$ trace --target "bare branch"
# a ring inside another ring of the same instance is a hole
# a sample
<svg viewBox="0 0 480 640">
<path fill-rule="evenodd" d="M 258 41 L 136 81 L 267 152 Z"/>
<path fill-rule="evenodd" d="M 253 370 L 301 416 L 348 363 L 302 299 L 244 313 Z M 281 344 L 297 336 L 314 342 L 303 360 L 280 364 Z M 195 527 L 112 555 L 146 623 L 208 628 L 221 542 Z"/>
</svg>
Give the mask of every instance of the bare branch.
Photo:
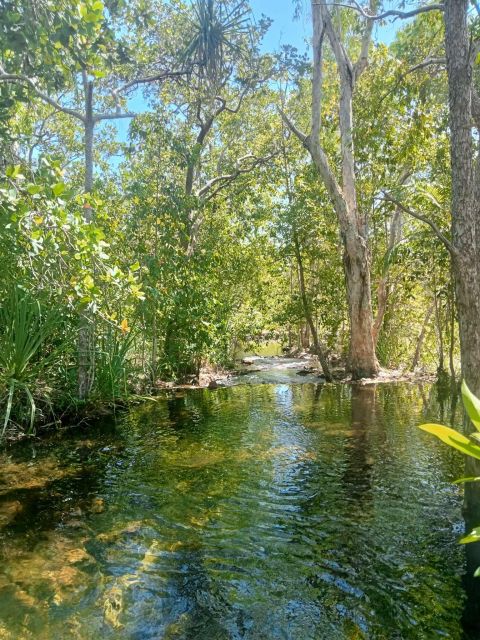
<svg viewBox="0 0 480 640">
<path fill-rule="evenodd" d="M 117 101 L 119 94 L 124 93 L 132 88 L 142 84 L 147 84 L 158 81 L 162 81 L 167 79 L 180 77 L 191 73 L 191 70 L 181 70 L 177 71 L 163 71 L 159 73 L 133 79 L 124 84 L 118 88 L 113 90 L 112 94 Z"/>
<path fill-rule="evenodd" d="M 240 94 L 236 107 L 232 108 L 227 106 L 225 99 L 219 96 L 215 96 L 215 100 L 220 101 L 223 106 L 222 111 L 226 111 L 230 113 L 234 114 L 238 113 L 242 105 L 244 99 L 251 87 L 246 85 Z"/>
<path fill-rule="evenodd" d="M 446 65 L 446 59 L 443 57 L 434 58 L 430 57 L 408 69 L 402 77 L 404 77 L 408 74 L 420 70 L 429 66 L 442 66 Z"/>
<path fill-rule="evenodd" d="M 0 67 L 0 82 L 10 82 L 27 85 L 45 102 L 51 106 L 57 111 L 60 111 L 74 117 L 83 122 L 85 122 L 84 115 L 75 109 L 69 108 L 62 105 L 38 88 L 34 81 L 30 78 L 26 76 L 18 74 L 8 74 L 1 65 Z"/>
<path fill-rule="evenodd" d="M 412 210 L 404 205 L 390 194 L 387 192 L 383 192 L 384 199 L 396 205 L 402 211 L 426 224 L 431 227 L 438 239 L 442 242 L 454 259 L 458 256 L 458 251 L 450 241 L 433 221 L 426 217 Z"/>
<path fill-rule="evenodd" d="M 319 141 L 320 137 L 322 101 L 323 69 L 323 43 L 325 30 L 325 26 L 320 8 L 312 8 L 313 34 L 312 46 L 313 50 L 312 98 L 312 107 L 311 136 L 312 140 Z"/>
<path fill-rule="evenodd" d="M 276 150 L 267 156 L 259 157 L 249 154 L 238 159 L 238 163 L 241 163 L 247 160 L 250 160 L 248 166 L 243 167 L 239 167 L 231 173 L 218 176 L 207 182 L 198 192 L 196 197 L 203 198 L 204 203 L 213 198 L 216 194 L 241 175 L 243 175 L 251 172 L 256 168 L 265 164 L 278 155 L 280 151 Z M 219 185 L 211 193 L 207 193 L 216 185 Z"/>
<path fill-rule="evenodd" d="M 328 9 L 326 4 L 320 4 L 322 14 L 326 32 L 336 60 L 340 73 L 344 75 L 348 73 L 351 79 L 353 76 L 354 68 L 346 50 L 333 24 L 330 12 Z M 312 10 L 316 3 L 312 2 Z"/>
<path fill-rule="evenodd" d="M 356 82 L 368 65 L 368 56 L 374 23 L 373 19 L 367 19 L 366 25 L 362 37 L 360 54 L 358 59 L 354 66 L 354 78 Z M 376 0 L 370 0 L 369 13 L 373 13 L 376 8 L 377 4 Z"/>
<path fill-rule="evenodd" d="M 365 18 L 374 21 L 383 20 L 390 17 L 405 19 L 427 12 L 436 10 L 443 11 L 445 6 L 442 4 L 433 4 L 419 7 L 416 9 L 409 11 L 403 11 L 392 9 L 386 11 L 380 14 L 373 15 L 360 6 L 358 2 L 354 1 L 353 4 L 339 3 L 332 3 L 334 4 L 312 2 L 312 5 L 341 7 L 355 10 Z"/>
<path fill-rule="evenodd" d="M 289 129 L 300 141 L 308 149 L 308 144 L 309 136 L 298 129 L 281 108 L 279 108 L 279 111 L 283 120 Z"/>
<path fill-rule="evenodd" d="M 135 118 L 140 114 L 131 112 L 126 113 L 107 113 L 95 114 L 93 117 L 94 122 L 97 122 L 105 120 L 111 120 L 129 118 Z"/>
</svg>

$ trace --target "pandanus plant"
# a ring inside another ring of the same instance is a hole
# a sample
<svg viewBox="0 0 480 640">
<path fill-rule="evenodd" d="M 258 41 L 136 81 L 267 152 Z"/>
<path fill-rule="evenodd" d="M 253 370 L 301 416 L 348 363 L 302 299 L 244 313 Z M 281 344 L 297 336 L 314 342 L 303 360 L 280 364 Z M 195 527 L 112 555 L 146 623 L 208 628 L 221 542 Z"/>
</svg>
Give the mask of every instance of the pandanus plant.
<svg viewBox="0 0 480 640">
<path fill-rule="evenodd" d="M 476 430 L 469 435 L 465 435 L 449 427 L 434 423 L 430 423 L 419 425 L 419 428 L 434 435 L 447 445 L 470 457 L 480 460 L 480 399 L 473 394 L 468 387 L 464 380 L 461 388 L 463 404 L 467 414 Z M 464 544 L 472 542 L 476 542 L 480 541 L 480 526 L 478 526 L 460 539 L 460 543 Z M 480 476 L 462 477 L 454 482 L 458 484 L 480 481 Z M 476 577 L 480 577 L 480 567 L 474 572 Z"/>
<path fill-rule="evenodd" d="M 45 374 L 48 366 L 58 359 L 60 350 L 65 349 L 65 344 L 52 345 L 52 339 L 59 326 L 59 313 L 56 309 L 44 310 L 38 300 L 19 288 L 15 288 L 9 296 L 4 299 L 0 306 L 0 404 L 4 406 L 3 413 L 3 424 L 0 434 L 0 440 L 4 436 L 12 414 L 12 408 L 16 400 L 21 403 L 26 400 L 30 415 L 28 432 L 33 431 L 36 412 L 35 387 Z M 48 341 L 49 349 L 45 348 Z"/>
<path fill-rule="evenodd" d="M 183 53 L 184 62 L 189 66 L 197 66 L 199 75 L 214 85 L 220 82 L 226 70 L 230 65 L 233 58 L 242 56 L 243 50 L 241 42 L 242 36 L 248 33 L 250 11 L 244 0 L 231 2 L 227 0 L 198 0 L 193 4 L 194 16 L 191 26 L 191 37 Z"/>
</svg>

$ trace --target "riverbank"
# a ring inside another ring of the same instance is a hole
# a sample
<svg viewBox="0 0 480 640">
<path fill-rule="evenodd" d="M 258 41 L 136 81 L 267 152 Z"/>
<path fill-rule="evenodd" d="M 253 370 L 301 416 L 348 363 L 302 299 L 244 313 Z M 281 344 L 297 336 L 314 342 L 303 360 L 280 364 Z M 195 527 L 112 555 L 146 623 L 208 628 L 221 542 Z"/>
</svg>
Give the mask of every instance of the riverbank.
<svg viewBox="0 0 480 640">
<path fill-rule="evenodd" d="M 290 385 L 309 384 L 322 385 L 326 383 L 316 357 L 307 353 L 302 353 L 292 357 L 287 355 L 277 356 L 265 356 L 251 355 L 243 357 L 235 368 L 205 367 L 197 379 L 188 383 L 177 383 L 173 381 L 157 381 L 153 388 L 146 392 L 133 393 L 126 397 L 121 397 L 109 402 L 93 401 L 83 403 L 57 415 L 56 419 L 45 424 L 38 423 L 33 433 L 23 431 L 15 424 L 5 432 L 4 442 L 15 442 L 31 437 L 35 437 L 52 431 L 65 430 L 91 425 L 104 417 L 112 416 L 144 402 L 155 402 L 166 393 L 204 389 L 214 390 L 226 387 L 245 385 L 274 384 Z M 434 374 L 419 370 L 412 372 L 399 369 L 393 370 L 381 369 L 377 377 L 353 381 L 350 376 L 346 375 L 344 367 L 336 366 L 332 369 L 335 380 L 333 384 L 359 386 L 396 383 L 407 383 L 414 384 L 435 382 L 436 378 Z"/>
<path fill-rule="evenodd" d="M 235 368 L 228 369 L 224 368 L 207 367 L 202 370 L 197 380 L 189 383 L 182 383 L 158 381 L 155 389 L 164 390 L 209 388 L 213 389 L 241 384 L 280 383 L 296 384 L 301 383 L 326 383 L 321 367 L 316 356 L 305 352 L 294 356 L 285 355 L 279 356 L 267 356 L 251 355 L 243 357 Z M 377 377 L 358 380 L 352 380 L 350 375 L 346 374 L 344 366 L 332 366 L 334 383 L 343 384 L 368 385 L 382 383 L 407 382 L 408 383 L 433 382 L 437 379 L 435 374 L 421 370 L 410 371 L 403 369 L 381 369 Z"/>
</svg>

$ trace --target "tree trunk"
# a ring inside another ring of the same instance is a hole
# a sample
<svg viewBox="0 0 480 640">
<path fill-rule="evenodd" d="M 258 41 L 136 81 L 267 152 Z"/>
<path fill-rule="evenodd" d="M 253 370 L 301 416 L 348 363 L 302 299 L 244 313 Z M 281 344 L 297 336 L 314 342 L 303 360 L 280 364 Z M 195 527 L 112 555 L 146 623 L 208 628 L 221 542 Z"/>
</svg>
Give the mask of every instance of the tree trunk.
<svg viewBox="0 0 480 640">
<path fill-rule="evenodd" d="M 480 319 L 479 309 L 480 303 L 478 237 L 476 230 L 477 206 L 474 196 L 474 176 L 472 122 L 472 66 L 470 40 L 467 24 L 468 0 L 445 0 L 445 43 L 449 91 L 451 143 L 452 197 L 452 240 L 457 253 L 453 258 L 453 269 L 455 280 L 462 366 L 462 374 L 474 393 L 480 393 Z"/>
<path fill-rule="evenodd" d="M 366 218 L 358 209 L 353 132 L 353 96 L 356 82 L 367 65 L 368 49 L 373 23 L 367 21 L 362 39 L 360 56 L 354 65 L 350 59 L 339 35 L 336 31 L 327 5 L 312 2 L 314 70 L 312 80 L 312 111 L 311 132 L 309 136 L 299 135 L 308 150 L 329 194 L 337 216 L 344 247 L 344 268 L 346 281 L 350 326 L 350 344 L 347 368 L 353 379 L 376 376 L 379 369 L 373 337 L 373 318 L 371 300 L 370 261 L 367 243 Z M 327 37 L 336 61 L 340 83 L 339 118 L 342 182 L 340 186 L 320 142 L 322 95 L 322 50 L 325 33 Z"/>
<path fill-rule="evenodd" d="M 428 308 L 423 322 L 421 330 L 418 337 L 414 356 L 412 361 L 411 370 L 414 371 L 417 367 L 419 363 L 422 349 L 423 345 L 426 335 L 428 324 L 434 309 L 434 302 Z"/>
<path fill-rule="evenodd" d="M 354 380 L 377 376 L 379 368 L 376 356 L 373 335 L 373 321 L 371 301 L 370 265 L 367 245 L 363 237 L 355 231 L 347 234 L 345 241 L 344 260 L 344 268 L 346 280 L 350 327 L 350 346 L 348 360 L 348 369 Z"/>
<path fill-rule="evenodd" d="M 480 231 L 475 228 L 478 224 L 478 194 L 474 191 L 479 176 L 474 177 L 472 121 L 473 66 L 472 45 L 467 24 L 468 0 L 445 0 L 445 45 L 449 94 L 450 138 L 452 184 L 452 241 L 454 249 L 452 264 L 454 274 L 459 330 L 462 375 L 473 392 L 480 395 L 480 330 L 479 241 Z M 478 578 L 473 577 L 473 573 L 480 564 L 480 543 L 466 544 L 467 569 L 464 582 L 464 587 L 467 595 L 464 612 L 464 628 L 476 638 L 480 632 L 480 586 Z M 480 488 L 477 483 L 466 483 L 464 509 L 466 530 L 480 525 Z M 465 476 L 478 476 L 480 471 L 478 461 L 467 457 Z"/>
<path fill-rule="evenodd" d="M 333 380 L 327 356 L 326 349 L 321 343 L 319 339 L 317 330 L 313 319 L 311 310 L 306 291 L 303 262 L 296 230 L 293 231 L 294 249 L 297 262 L 298 270 L 299 285 L 304 315 L 310 330 L 313 340 L 315 352 L 320 361 L 325 379 L 329 382 Z"/>
<path fill-rule="evenodd" d="M 88 311 L 80 312 L 78 335 L 78 395 L 80 399 L 85 399 L 91 390 L 94 378 L 95 357 L 94 346 L 94 327 L 92 318 Z M 93 107 L 93 82 L 87 82 L 85 89 L 85 112 L 84 129 L 85 163 L 85 175 L 84 190 L 85 194 L 91 194 L 93 187 L 93 144 L 94 130 Z M 87 223 L 92 221 L 92 209 L 89 204 L 84 207 L 84 218 Z"/>
<path fill-rule="evenodd" d="M 436 328 L 437 340 L 438 361 L 437 374 L 438 376 L 442 376 L 445 374 L 444 359 L 444 345 L 442 325 L 439 306 L 438 301 L 438 295 L 435 286 L 434 297 L 435 323 Z"/>
</svg>

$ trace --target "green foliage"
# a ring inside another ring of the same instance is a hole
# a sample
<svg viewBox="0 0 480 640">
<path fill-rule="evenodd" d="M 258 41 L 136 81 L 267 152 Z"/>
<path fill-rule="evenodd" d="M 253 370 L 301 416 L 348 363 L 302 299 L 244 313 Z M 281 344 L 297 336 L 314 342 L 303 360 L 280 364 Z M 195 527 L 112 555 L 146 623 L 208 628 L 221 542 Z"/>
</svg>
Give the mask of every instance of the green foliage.
<svg viewBox="0 0 480 640">
<path fill-rule="evenodd" d="M 5 405 L 1 438 L 5 434 L 11 417 L 13 407 L 17 407 L 17 413 L 22 414 L 26 402 L 29 408 L 29 422 L 28 433 L 33 433 L 36 409 L 35 397 L 41 385 L 48 386 L 52 367 L 63 356 L 67 349 L 66 343 L 58 335 L 61 316 L 58 309 L 45 310 L 33 296 L 25 291 L 15 288 L 9 297 L 3 300 L 0 309 L 0 389 Z M 41 399 L 45 401 L 46 394 Z"/>
</svg>

